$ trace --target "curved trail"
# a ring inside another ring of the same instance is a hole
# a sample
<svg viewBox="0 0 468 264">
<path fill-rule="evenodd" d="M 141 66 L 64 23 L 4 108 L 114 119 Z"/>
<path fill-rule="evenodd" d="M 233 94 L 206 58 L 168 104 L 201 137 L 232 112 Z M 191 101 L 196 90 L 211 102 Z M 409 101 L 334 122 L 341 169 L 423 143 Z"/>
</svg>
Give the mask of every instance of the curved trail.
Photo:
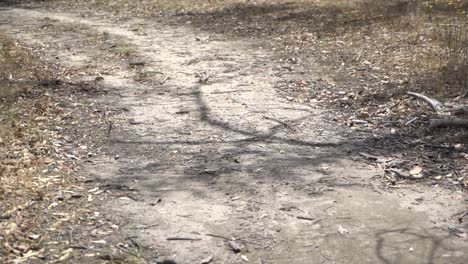
<svg viewBox="0 0 468 264">
<path fill-rule="evenodd" d="M 109 95 L 95 99 L 111 108 L 125 108 L 130 111 L 116 119 L 104 152 L 85 166 L 85 172 L 108 182 L 129 186 L 138 190 L 138 199 L 119 199 L 107 195 L 102 206 L 111 214 L 117 214 L 129 222 L 121 231 L 137 238 L 140 243 L 159 250 L 162 258 L 170 258 L 180 263 L 198 263 L 209 255 L 215 256 L 212 263 L 243 263 L 242 254 L 252 263 L 463 263 L 468 261 L 467 242 L 448 234 L 449 217 L 463 209 L 463 199 L 443 189 L 415 185 L 389 191 L 371 178 L 381 173 L 348 157 L 351 148 L 360 142 L 351 137 L 352 133 L 331 121 L 326 110 L 289 102 L 275 92 L 274 85 L 282 79 L 299 80 L 302 72 L 286 72 L 272 53 L 258 48 L 258 44 L 244 40 L 227 40 L 221 35 L 212 35 L 187 26 L 170 26 L 160 22 L 141 19 L 117 20 L 110 16 L 85 17 L 74 14 L 52 12 L 44 10 L 2 9 L 0 28 L 27 45 L 45 48 L 46 59 L 59 63 L 69 70 L 71 81 L 86 78 L 92 73 L 103 76 L 102 86 L 111 91 Z M 126 61 L 110 55 L 116 45 L 145 62 L 145 66 L 130 68 Z M 246 246 L 240 254 L 234 254 L 225 244 L 223 239 L 208 234 L 237 239 Z M 77 41 L 105 34 L 112 40 L 102 48 Z M 199 83 L 196 73 L 209 72 L 208 84 Z M 172 237 L 202 239 L 193 241 L 167 241 Z M 37 30 L 41 23 L 48 23 L 53 30 Z M 421 197 L 424 202 L 414 202 Z"/>
</svg>

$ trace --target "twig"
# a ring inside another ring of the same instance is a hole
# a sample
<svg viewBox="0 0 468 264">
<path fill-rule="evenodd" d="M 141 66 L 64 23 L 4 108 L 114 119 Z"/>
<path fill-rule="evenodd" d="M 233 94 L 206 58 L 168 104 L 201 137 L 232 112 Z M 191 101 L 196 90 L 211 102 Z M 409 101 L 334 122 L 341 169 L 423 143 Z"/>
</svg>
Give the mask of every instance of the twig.
<svg viewBox="0 0 468 264">
<path fill-rule="evenodd" d="M 107 137 L 110 137 L 111 132 L 113 128 L 113 122 L 111 121 L 107 121 L 108 126 L 107 133 Z"/>
<path fill-rule="evenodd" d="M 298 219 L 304 220 L 315 221 L 316 219 L 315 218 L 300 216 L 295 217 Z"/>
<path fill-rule="evenodd" d="M 170 76 L 166 76 L 160 83 L 160 85 L 162 85 L 167 82 L 167 79 L 168 81 L 171 77 Z"/>
<path fill-rule="evenodd" d="M 170 237 L 165 240 L 172 241 L 194 241 L 203 240 L 200 238 L 196 238 L 180 237 Z"/>
<path fill-rule="evenodd" d="M 405 123 L 405 126 L 407 126 L 417 120 L 418 120 L 418 117 L 415 117 Z"/>
<path fill-rule="evenodd" d="M 152 227 L 159 226 L 159 224 L 153 224 L 155 225 L 151 225 L 145 226 L 137 227 L 127 228 L 130 229 L 147 229 Z"/>
<path fill-rule="evenodd" d="M 317 219 L 307 217 L 297 216 L 297 219 L 312 221 L 312 224 L 315 224 L 323 220 L 319 218 Z"/>
<path fill-rule="evenodd" d="M 244 92 L 249 92 L 253 90 L 233 90 L 231 91 L 216 91 L 209 93 L 212 94 L 224 94 L 229 93 Z"/>
<path fill-rule="evenodd" d="M 294 131 L 296 130 L 290 125 L 282 121 L 275 118 L 270 117 L 266 116 L 263 116 L 264 119 L 271 120 L 277 122 L 287 128 Z"/>
</svg>

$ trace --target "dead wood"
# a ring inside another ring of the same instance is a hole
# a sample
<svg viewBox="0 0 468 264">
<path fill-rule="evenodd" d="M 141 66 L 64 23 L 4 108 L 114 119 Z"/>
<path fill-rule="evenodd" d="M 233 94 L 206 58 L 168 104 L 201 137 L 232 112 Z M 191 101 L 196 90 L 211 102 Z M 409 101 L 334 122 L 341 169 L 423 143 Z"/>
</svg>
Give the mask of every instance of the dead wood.
<svg viewBox="0 0 468 264">
<path fill-rule="evenodd" d="M 421 175 L 413 175 L 405 172 L 401 170 L 397 169 L 390 168 L 385 170 L 386 172 L 390 172 L 394 174 L 396 176 L 400 178 L 415 180 L 423 178 L 423 176 Z"/>
<path fill-rule="evenodd" d="M 468 120 L 460 119 L 430 119 L 429 122 L 429 126 L 430 128 L 447 127 L 461 127 L 468 128 Z"/>
<path fill-rule="evenodd" d="M 413 92 L 408 92 L 407 94 L 411 96 L 421 100 L 427 103 L 434 111 L 438 113 L 443 112 L 449 112 L 458 114 L 463 113 L 468 113 L 468 106 L 464 105 L 446 104 L 444 104 L 434 99 L 428 97 L 422 94 L 417 93 Z"/>
<path fill-rule="evenodd" d="M 145 61 L 131 61 L 133 62 L 129 62 L 129 66 L 144 66 L 146 64 Z"/>
<path fill-rule="evenodd" d="M 441 112 L 442 110 L 442 106 L 441 108 L 442 103 L 434 99 L 432 99 L 424 95 L 418 93 L 412 92 L 408 92 L 407 94 L 423 101 L 427 103 L 433 110 L 437 112 Z"/>
</svg>

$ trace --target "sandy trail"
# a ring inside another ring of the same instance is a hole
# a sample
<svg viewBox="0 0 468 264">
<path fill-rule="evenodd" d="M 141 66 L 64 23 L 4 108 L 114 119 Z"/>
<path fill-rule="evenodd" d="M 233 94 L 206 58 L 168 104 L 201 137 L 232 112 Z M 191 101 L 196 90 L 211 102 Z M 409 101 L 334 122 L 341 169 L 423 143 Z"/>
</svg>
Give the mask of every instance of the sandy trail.
<svg viewBox="0 0 468 264">
<path fill-rule="evenodd" d="M 114 128 L 101 153 L 84 167 L 84 173 L 111 182 L 135 188 L 138 192 L 138 199 L 118 199 L 110 195 L 102 201 L 102 209 L 120 216 L 128 222 L 120 231 L 137 238 L 140 243 L 160 251 L 161 259 L 173 259 L 178 263 L 198 263 L 211 254 L 215 263 L 269 263 L 464 263 L 468 262 L 467 241 L 449 234 L 448 227 L 455 225 L 451 216 L 464 209 L 464 196 L 441 188 L 418 185 L 389 189 L 371 177 L 382 173 L 349 157 L 359 145 L 359 139 L 350 131 L 332 122 L 329 110 L 289 102 L 275 93 L 274 84 L 283 79 L 299 79 L 302 74 L 320 74 L 319 70 L 290 72 L 282 67 L 274 53 L 258 48 L 259 44 L 243 40 L 230 40 L 220 35 L 212 35 L 187 26 L 170 26 L 160 21 L 131 18 L 119 21 L 111 16 L 85 16 L 41 10 L 4 8 L 0 13 L 0 28 L 27 45 L 41 47 L 45 58 L 77 72 L 85 68 L 105 77 L 102 84 L 111 93 L 95 99 L 111 108 L 127 108 L 129 112 L 115 120 Z M 128 62 L 109 55 L 111 48 L 101 49 L 76 41 L 107 33 L 115 41 L 125 42 L 135 59 L 145 61 L 144 67 L 128 68 Z M 244 247 L 239 254 L 232 253 L 223 239 L 208 234 L 237 239 Z M 199 83 L 196 74 L 206 72 L 210 77 L 207 84 Z M 94 77 L 84 74 L 70 74 L 71 81 Z M 201 239 L 193 241 L 167 241 L 172 237 Z M 37 30 L 46 23 L 57 30 Z"/>
</svg>

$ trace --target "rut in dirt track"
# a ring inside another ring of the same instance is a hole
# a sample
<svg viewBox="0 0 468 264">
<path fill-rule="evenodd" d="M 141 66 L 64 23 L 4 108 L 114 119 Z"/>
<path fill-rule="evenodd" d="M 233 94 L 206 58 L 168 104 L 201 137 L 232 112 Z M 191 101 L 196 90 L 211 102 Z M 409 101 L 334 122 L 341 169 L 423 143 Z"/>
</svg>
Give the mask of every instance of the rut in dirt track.
<svg viewBox="0 0 468 264">
<path fill-rule="evenodd" d="M 40 10 L 3 9 L 0 14 L 9 24 L 1 24 L 1 28 L 28 45 L 47 47 L 43 51 L 50 60 L 54 60 L 69 69 L 71 79 L 83 79 L 101 75 L 105 78 L 101 85 L 111 93 L 95 100 L 112 108 L 127 108 L 130 112 L 114 120 L 115 124 L 103 153 L 85 168 L 86 172 L 106 181 L 130 186 L 139 191 L 139 199 L 132 201 L 106 197 L 103 203 L 109 214 L 118 214 L 131 223 L 121 231 L 138 238 L 145 245 L 159 245 L 161 257 L 173 258 L 179 263 L 198 263 L 209 254 L 214 256 L 214 263 L 244 263 L 239 255 L 245 255 L 253 263 L 391 263 L 464 263 L 468 258 L 463 249 L 467 243 L 450 236 L 444 230 L 449 216 L 459 211 L 462 205 L 445 190 L 415 186 L 416 192 L 404 189 L 386 192 L 371 178 L 380 173 L 346 156 L 357 142 L 351 142 L 353 133 L 330 121 L 328 110 L 289 102 L 275 93 L 275 84 L 282 79 L 297 80 L 305 74 L 319 74 L 318 70 L 286 71 L 273 53 L 259 48 L 260 43 L 226 39 L 221 35 L 211 35 L 186 26 L 170 26 L 159 21 L 131 18 L 118 20 L 106 15 L 86 17 Z M 145 62 L 144 66 L 128 67 L 128 62 L 110 54 L 121 43 L 136 60 Z M 214 234 L 228 238 L 235 237 L 245 242 L 246 247 L 241 254 L 235 254 L 226 247 L 223 240 L 206 234 Z M 91 41 L 86 45 L 78 40 L 104 34 L 110 39 L 98 48 Z M 197 241 L 165 241 L 169 237 L 201 238 Z M 49 24 L 50 29 L 37 33 L 37 21 Z M 196 73 L 210 75 L 208 83 L 199 83 Z M 414 200 L 421 197 L 426 203 L 415 205 Z M 145 229 L 131 229 L 142 226 L 152 226 Z"/>
</svg>

